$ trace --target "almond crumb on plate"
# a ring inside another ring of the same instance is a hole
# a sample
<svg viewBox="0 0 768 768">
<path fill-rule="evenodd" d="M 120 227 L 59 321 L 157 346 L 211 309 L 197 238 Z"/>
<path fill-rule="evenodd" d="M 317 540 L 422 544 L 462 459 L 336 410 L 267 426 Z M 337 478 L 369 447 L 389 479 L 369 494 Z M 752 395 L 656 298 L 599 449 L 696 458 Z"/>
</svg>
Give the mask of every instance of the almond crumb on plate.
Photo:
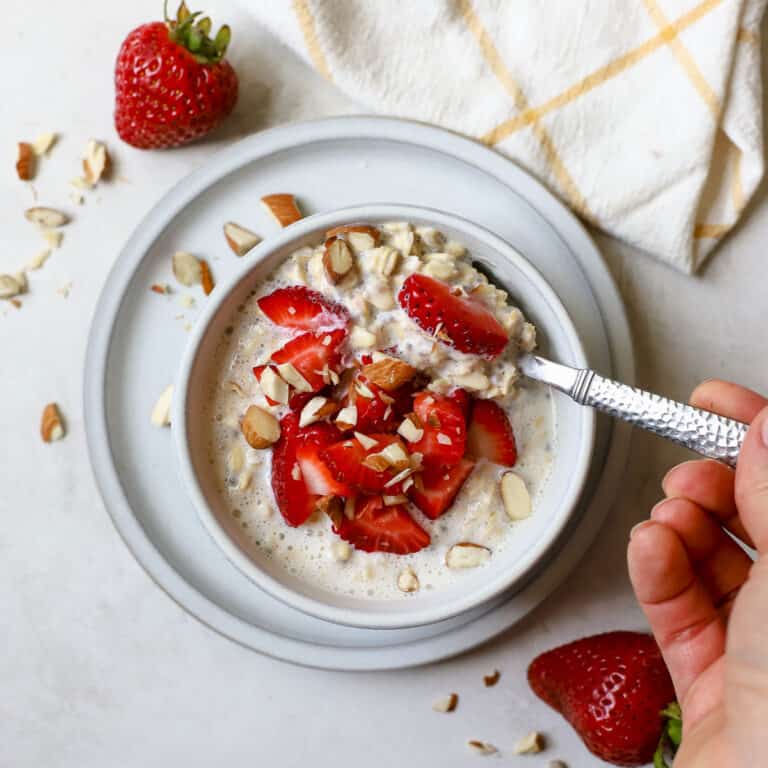
<svg viewBox="0 0 768 768">
<path fill-rule="evenodd" d="M 243 256 L 260 242 L 261 238 L 256 234 L 248 229 L 234 222 L 230 222 L 224 223 L 223 230 L 225 238 L 232 251 L 238 256 Z"/>
<path fill-rule="evenodd" d="M 24 216 L 31 222 L 45 229 L 51 229 L 60 227 L 65 225 L 69 222 L 69 218 L 63 213 L 57 210 L 48 207 L 36 206 L 26 210 Z"/>
<path fill-rule="evenodd" d="M 295 198 L 292 194 L 282 193 L 267 195 L 262 197 L 261 201 L 264 206 L 277 222 L 283 228 L 303 218 L 303 216 L 297 205 Z"/>
<path fill-rule="evenodd" d="M 543 735 L 537 731 L 532 731 L 517 741 L 514 747 L 515 754 L 533 754 L 541 752 L 545 748 L 545 744 Z"/>
<path fill-rule="evenodd" d="M 18 178 L 23 181 L 29 181 L 34 178 L 36 171 L 36 156 L 32 145 L 26 142 L 19 142 L 16 166 Z"/>
<path fill-rule="evenodd" d="M 481 756 L 487 756 L 498 753 L 498 749 L 493 745 L 489 743 L 477 740 L 471 740 L 467 742 L 468 748 L 475 754 Z"/>
<path fill-rule="evenodd" d="M 157 400 L 151 412 L 151 425 L 159 427 L 170 426 L 170 415 L 174 385 L 168 385 L 163 391 Z"/>
<path fill-rule="evenodd" d="M 434 701 L 432 705 L 433 711 L 441 713 L 449 713 L 455 711 L 458 704 L 459 697 L 455 692 Z"/>
<path fill-rule="evenodd" d="M 154 292 L 163 295 L 168 295 L 171 291 L 169 285 L 164 283 L 155 283 L 150 286 L 150 290 Z"/>
<path fill-rule="evenodd" d="M 34 151 L 37 156 L 40 157 L 48 154 L 56 142 L 58 137 L 57 133 L 51 132 L 47 132 L 39 135 L 35 140 L 32 145 Z"/>
<path fill-rule="evenodd" d="M 501 676 L 500 670 L 495 670 L 492 674 L 483 676 L 483 679 L 485 687 L 491 687 L 495 686 L 498 682 Z"/>
<path fill-rule="evenodd" d="M 65 436 L 65 430 L 60 411 L 56 403 L 49 403 L 44 408 L 41 419 L 40 431 L 43 442 L 49 443 L 60 440 Z"/>
<path fill-rule="evenodd" d="M 105 145 L 101 142 L 92 139 L 88 141 L 82 163 L 83 167 L 85 181 L 90 188 L 95 187 L 100 180 L 108 174 L 110 166 L 110 157 Z"/>
<path fill-rule="evenodd" d="M 201 262 L 194 256 L 188 252 L 178 251 L 173 255 L 172 262 L 172 267 L 173 273 L 178 282 L 183 285 L 188 287 L 197 284 L 201 282 L 202 272 Z"/>
<path fill-rule="evenodd" d="M 203 291 L 206 296 L 210 294 L 214 287 L 214 283 L 210 269 L 207 261 L 202 259 L 199 261 L 200 269 L 200 277 Z"/>
</svg>

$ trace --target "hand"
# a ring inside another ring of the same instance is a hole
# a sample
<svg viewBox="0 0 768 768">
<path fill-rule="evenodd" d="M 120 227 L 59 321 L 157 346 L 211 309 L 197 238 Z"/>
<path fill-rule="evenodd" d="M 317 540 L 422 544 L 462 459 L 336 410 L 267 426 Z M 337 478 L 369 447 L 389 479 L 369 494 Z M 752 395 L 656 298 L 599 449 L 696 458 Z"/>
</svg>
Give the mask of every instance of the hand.
<svg viewBox="0 0 768 768">
<path fill-rule="evenodd" d="M 666 498 L 653 508 L 650 519 L 634 527 L 628 549 L 629 572 L 638 601 L 644 611 L 670 671 L 683 712 L 683 741 L 675 761 L 675 768 L 744 768 L 765 764 L 768 705 L 768 401 L 751 391 L 722 381 L 709 381 L 696 388 L 690 403 L 751 424 L 735 471 L 712 460 L 689 461 L 673 468 L 661 482 Z M 727 533 L 725 529 L 759 553 L 755 564 Z"/>
</svg>

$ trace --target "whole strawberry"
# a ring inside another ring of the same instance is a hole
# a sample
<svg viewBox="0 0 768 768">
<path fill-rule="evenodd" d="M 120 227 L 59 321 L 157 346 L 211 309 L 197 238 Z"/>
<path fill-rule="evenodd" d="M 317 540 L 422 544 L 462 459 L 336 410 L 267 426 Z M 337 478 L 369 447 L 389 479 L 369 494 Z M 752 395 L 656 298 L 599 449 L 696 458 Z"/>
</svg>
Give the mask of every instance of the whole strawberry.
<svg viewBox="0 0 768 768">
<path fill-rule="evenodd" d="M 613 764 L 623 766 L 643 765 L 651 761 L 665 727 L 662 712 L 675 697 L 673 685 L 656 642 L 651 635 L 625 631 L 615 631 L 585 638 L 556 648 L 538 656 L 528 667 L 528 681 L 534 692 L 569 721 L 592 753 Z"/>
<path fill-rule="evenodd" d="M 178 146 L 199 138 L 218 126 L 232 111 L 237 100 L 238 82 L 236 73 L 224 58 L 231 36 L 230 28 L 224 25 L 212 40 L 209 36 L 211 21 L 209 17 L 198 18 L 200 13 L 190 13 L 183 1 L 174 21 L 166 17 L 164 22 L 153 22 L 134 29 L 123 42 L 117 58 L 115 73 L 116 100 L 115 121 L 117 132 L 124 141 L 138 148 L 164 148 Z"/>
</svg>

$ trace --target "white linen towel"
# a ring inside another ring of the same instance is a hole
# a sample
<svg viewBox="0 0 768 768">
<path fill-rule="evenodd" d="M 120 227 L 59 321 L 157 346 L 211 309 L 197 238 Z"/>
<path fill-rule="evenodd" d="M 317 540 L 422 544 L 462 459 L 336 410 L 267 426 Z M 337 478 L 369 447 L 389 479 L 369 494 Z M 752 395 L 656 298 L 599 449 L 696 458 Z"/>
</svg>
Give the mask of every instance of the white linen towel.
<svg viewBox="0 0 768 768">
<path fill-rule="evenodd" d="M 303 0 L 243 0 L 252 14 L 327 78 L 370 111 L 428 121 L 471 136 L 504 153 L 540 179 L 587 222 L 685 271 L 694 272 L 739 218 L 763 175 L 760 57 L 760 24 L 766 0 Z"/>
</svg>

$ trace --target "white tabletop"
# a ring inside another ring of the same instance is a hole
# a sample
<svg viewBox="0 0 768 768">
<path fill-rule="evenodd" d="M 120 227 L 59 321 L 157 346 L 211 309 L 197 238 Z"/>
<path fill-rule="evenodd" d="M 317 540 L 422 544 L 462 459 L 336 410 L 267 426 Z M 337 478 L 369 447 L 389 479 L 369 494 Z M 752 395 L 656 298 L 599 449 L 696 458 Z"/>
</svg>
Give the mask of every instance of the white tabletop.
<svg viewBox="0 0 768 768">
<path fill-rule="evenodd" d="M 89 319 L 118 247 L 162 193 L 221 146 L 251 132 L 286 121 L 361 111 L 224 0 L 207 3 L 216 23 L 227 19 L 236 26 L 231 57 L 240 74 L 242 94 L 236 113 L 216 139 L 169 153 L 144 153 L 119 144 L 112 125 L 112 63 L 125 32 L 162 12 L 159 0 L 112 3 L 90 0 L 67 4 L 28 0 L 6 15 L 0 87 L 5 117 L 0 126 L 4 174 L 0 174 L 0 205 L 3 227 L 0 272 L 14 271 L 39 250 L 39 240 L 20 214 L 33 201 L 30 189 L 14 177 L 15 142 L 56 130 L 62 137 L 34 183 L 41 202 L 70 208 L 68 180 L 79 173 L 78 160 L 88 137 L 105 139 L 113 151 L 118 179 L 92 196 L 66 231 L 64 245 L 33 278 L 22 308 L 0 307 L 0 433 L 0 587 L 4 648 L 1 658 L 0 765 L 147 768 L 172 765 L 287 766 L 407 765 L 452 767 L 473 763 L 463 744 L 469 739 L 488 740 L 502 749 L 504 762 L 535 766 L 559 757 L 575 768 L 597 765 L 564 722 L 531 694 L 525 683 L 525 667 L 537 651 L 600 629 L 645 627 L 631 596 L 624 560 L 628 530 L 657 501 L 662 473 L 684 453 L 647 435 L 636 435 L 625 484 L 627 493 L 571 580 L 519 626 L 487 646 L 452 661 L 420 669 L 374 674 L 343 674 L 302 669 L 261 657 L 217 635 L 188 616 L 149 580 L 116 535 L 95 488 L 87 461 L 81 406 L 82 372 Z M 640 384 L 682 399 L 700 378 L 719 376 L 768 390 L 766 327 L 768 204 L 762 192 L 743 224 L 696 279 L 684 276 L 606 238 L 598 238 L 628 306 L 635 334 Z M 44 446 L 38 435 L 40 412 L 47 401 L 60 403 L 70 430 L 64 442 Z M 513 741 L 533 728 L 547 733 L 551 746 L 542 756 L 514 758 Z M 461 694 L 456 713 L 440 716 L 430 709 L 433 698 L 453 690 Z M 498 667 L 504 675 L 495 689 L 484 689 L 481 677 Z M 71 280 L 68 299 L 56 291 Z"/>
</svg>

